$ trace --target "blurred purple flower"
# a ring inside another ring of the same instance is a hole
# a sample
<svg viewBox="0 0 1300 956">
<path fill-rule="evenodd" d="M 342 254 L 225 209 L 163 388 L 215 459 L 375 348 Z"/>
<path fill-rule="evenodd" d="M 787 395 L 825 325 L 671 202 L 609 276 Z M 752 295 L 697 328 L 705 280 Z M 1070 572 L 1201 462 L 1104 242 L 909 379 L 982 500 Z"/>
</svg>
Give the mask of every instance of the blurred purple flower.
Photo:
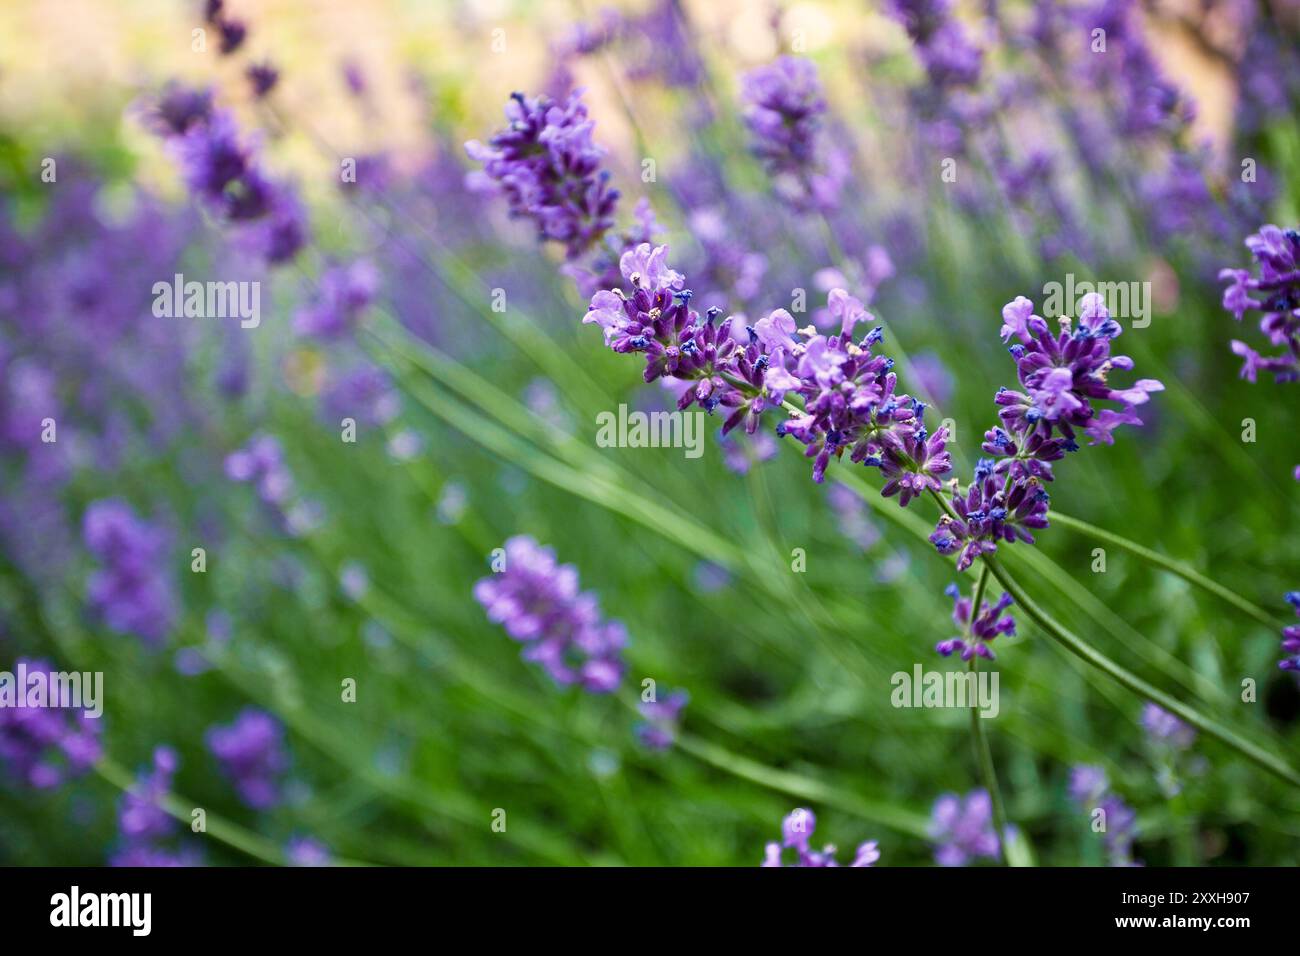
<svg viewBox="0 0 1300 956">
<path fill-rule="evenodd" d="M 215 725 L 206 732 L 207 745 L 220 764 L 223 772 L 231 781 L 240 797 L 247 805 L 257 810 L 266 810 L 278 803 L 281 796 L 280 778 L 289 763 L 284 746 L 284 729 L 277 719 L 267 712 L 249 707 L 241 712 L 231 725 Z"/>
<path fill-rule="evenodd" d="M 558 564 L 553 550 L 539 545 L 533 538 L 521 535 L 509 538 L 493 562 L 496 573 L 475 583 L 474 595 L 492 622 L 502 625 L 512 638 L 525 644 L 524 659 L 541 664 L 556 682 L 566 686 L 576 684 L 593 693 L 610 693 L 618 687 L 625 669 L 621 655 L 628 638 L 621 622 L 603 619 L 594 593 L 580 592 L 576 567 Z M 494 562 L 504 561 L 499 569 Z"/>
</svg>

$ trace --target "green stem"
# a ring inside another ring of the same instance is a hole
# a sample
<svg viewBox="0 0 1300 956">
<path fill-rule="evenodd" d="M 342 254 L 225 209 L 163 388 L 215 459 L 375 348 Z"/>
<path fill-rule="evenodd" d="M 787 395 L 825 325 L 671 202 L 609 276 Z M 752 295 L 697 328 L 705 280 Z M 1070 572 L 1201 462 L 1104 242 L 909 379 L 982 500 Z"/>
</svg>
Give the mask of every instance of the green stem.
<svg viewBox="0 0 1300 956">
<path fill-rule="evenodd" d="M 1111 677 L 1133 693 L 1155 703 L 1240 753 L 1259 766 L 1292 785 L 1300 787 L 1300 774 L 1283 761 L 1247 740 L 1232 730 L 1161 691 L 1124 668 L 1074 634 L 1039 607 L 992 554 L 980 556 L 1006 591 L 1012 596 L 1023 612 L 1038 624 L 1048 635 L 1082 660 Z M 931 491 L 931 497 L 945 513 L 955 520 L 957 515 L 939 493 Z"/>
<path fill-rule="evenodd" d="M 1000 850 L 1004 862 L 1011 863 L 1006 847 L 1007 819 L 988 740 L 981 721 L 978 699 L 972 689 L 970 709 L 972 740 L 975 754 L 985 788 L 990 795 L 994 824 Z M 974 626 L 979 614 L 990 573 L 990 568 L 986 564 L 981 570 L 974 590 L 967 629 L 967 637 L 973 648 L 975 641 Z M 969 664 L 970 672 L 975 679 L 971 686 L 978 680 L 978 654 L 972 653 Z"/>
<path fill-rule="evenodd" d="M 1232 730 L 1152 686 L 1095 649 L 1054 619 L 1035 603 L 1018 583 L 992 555 L 986 555 L 982 558 L 1006 591 L 1011 594 L 1022 611 L 1043 629 L 1046 634 L 1082 660 L 1106 674 L 1138 696 L 1151 701 L 1218 740 L 1264 769 L 1290 784 L 1300 787 L 1300 774 L 1283 761 L 1247 740 Z"/>
<path fill-rule="evenodd" d="M 1257 605 L 1184 563 L 1168 557 L 1129 539 L 1053 509 L 1051 513 L 1052 520 L 1058 524 L 1128 551 L 1148 562 L 1170 572 L 1232 605 L 1267 627 L 1276 629 L 1285 626 L 1282 622 Z"/>
</svg>

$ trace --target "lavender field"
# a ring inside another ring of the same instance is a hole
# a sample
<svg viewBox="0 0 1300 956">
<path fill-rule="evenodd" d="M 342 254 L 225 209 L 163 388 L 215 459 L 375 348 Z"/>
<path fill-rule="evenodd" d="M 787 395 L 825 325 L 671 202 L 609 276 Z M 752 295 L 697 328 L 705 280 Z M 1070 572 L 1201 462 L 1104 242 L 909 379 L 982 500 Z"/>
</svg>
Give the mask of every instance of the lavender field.
<svg viewBox="0 0 1300 956">
<path fill-rule="evenodd" d="M 1300 858 L 1300 7 L 1296 0 L 975 0 L 334 2 L 295 0 L 15 0 L 0 7 L 0 866 L 1295 866 Z"/>
</svg>

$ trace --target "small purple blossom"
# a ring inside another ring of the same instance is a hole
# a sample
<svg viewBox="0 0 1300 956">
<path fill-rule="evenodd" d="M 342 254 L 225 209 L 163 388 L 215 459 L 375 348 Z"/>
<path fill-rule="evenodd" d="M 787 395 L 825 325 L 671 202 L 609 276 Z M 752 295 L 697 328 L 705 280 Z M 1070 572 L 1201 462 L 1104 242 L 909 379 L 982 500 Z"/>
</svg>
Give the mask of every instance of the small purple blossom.
<svg viewBox="0 0 1300 956">
<path fill-rule="evenodd" d="M 1282 352 L 1265 356 L 1243 341 L 1231 341 L 1232 351 L 1244 360 L 1240 377 L 1255 383 L 1260 372 L 1271 373 L 1278 382 L 1300 381 L 1300 231 L 1293 229 L 1284 231 L 1273 225 L 1266 225 L 1244 242 L 1257 262 L 1258 276 L 1252 275 L 1249 270 L 1226 268 L 1220 271 L 1219 278 L 1230 282 L 1223 295 L 1223 307 L 1240 322 L 1247 312 L 1258 311 L 1262 313 L 1258 327 L 1270 344 Z"/>
<path fill-rule="evenodd" d="M 167 538 L 160 528 L 138 518 L 128 504 L 118 498 L 92 502 L 83 516 L 83 537 L 86 548 L 102 566 L 87 579 L 87 600 L 92 611 L 113 631 L 138 636 L 153 647 L 162 644 L 173 626 L 177 612 L 175 596 L 167 570 Z"/>
<path fill-rule="evenodd" d="M 1071 769 L 1069 789 L 1070 798 L 1087 813 L 1094 832 L 1101 832 L 1110 867 L 1141 866 L 1133 857 L 1133 841 L 1136 831 L 1136 813 L 1124 800 L 1111 791 L 1108 776 L 1102 768 L 1091 765 L 1076 765 Z"/>
<path fill-rule="evenodd" d="M 294 497 L 295 487 L 292 475 L 284 461 L 283 452 L 279 442 L 273 435 L 257 434 L 242 448 L 227 456 L 224 463 L 225 474 L 231 481 L 253 484 L 263 502 L 277 508 L 284 507 Z"/>
<path fill-rule="evenodd" d="M 559 565 L 552 549 L 541 546 L 533 538 L 521 535 L 509 538 L 494 561 L 495 574 L 479 580 L 474 587 L 474 596 L 494 623 L 501 624 L 512 638 L 524 644 L 523 658 L 540 664 L 558 684 L 568 686 L 576 684 L 593 693 L 610 693 L 618 687 L 625 669 L 621 654 L 628 638 L 622 622 L 603 619 L 595 593 L 579 591 L 578 570 L 572 565 Z"/>
<path fill-rule="evenodd" d="M 102 757 L 101 719 L 88 716 L 85 711 L 70 712 L 53 706 L 16 706 L 8 701 L 0 709 L 0 766 L 23 786 L 38 790 L 53 790 L 86 771 Z M 54 673 L 48 662 L 20 658 L 13 669 L 30 688 L 33 675 L 41 675 L 47 689 Z M 22 694 L 27 688 L 15 685 L 14 690 Z"/>
<path fill-rule="evenodd" d="M 972 623 L 971 616 L 972 599 L 961 595 L 959 586 L 951 583 L 944 593 L 955 601 L 952 619 L 962 633 L 936 645 L 936 651 L 946 657 L 956 652 L 960 653 L 962 660 L 969 661 L 976 655 L 992 660 L 996 658 L 988 644 L 1000 634 L 1015 635 L 1016 622 L 1011 615 L 1001 613 L 1013 602 L 1011 596 L 1005 593 L 992 605 L 982 600 L 979 613 Z"/>
<path fill-rule="evenodd" d="M 964 866 L 981 857 L 998 860 L 1000 853 L 999 841 L 993 826 L 992 801 L 987 791 L 977 788 L 964 797 L 951 793 L 942 794 L 936 801 L 931 812 L 930 835 L 935 844 L 935 861 L 942 866 Z"/>
<path fill-rule="evenodd" d="M 642 699 L 638 708 L 643 720 L 635 726 L 634 733 L 642 745 L 651 750 L 662 751 L 670 749 L 676 740 L 682 712 L 689 700 L 689 694 L 683 690 L 674 690 L 657 699 L 648 701 Z"/>
<path fill-rule="evenodd" d="M 1285 656 L 1279 662 L 1279 668 L 1292 671 L 1300 675 L 1300 623 L 1287 626 L 1283 630 L 1282 650 Z M 1295 610 L 1300 616 L 1300 591 L 1292 591 L 1285 594 L 1285 599 Z M 1298 469 L 1297 480 L 1300 480 L 1300 469 Z"/>
<path fill-rule="evenodd" d="M 245 804 L 257 810 L 266 810 L 278 803 L 281 795 L 281 776 L 288 766 L 288 757 L 284 745 L 284 731 L 279 721 L 267 712 L 249 707 L 241 712 L 231 725 L 215 725 L 206 732 L 206 743 Z"/>
<path fill-rule="evenodd" d="M 798 867 L 838 867 L 837 848 L 829 843 L 820 852 L 811 848 L 810 841 L 816 822 L 812 811 L 802 808 L 797 808 L 782 821 L 782 838 L 780 842 L 769 842 L 765 847 L 763 867 L 779 867 L 787 865 Z M 879 860 L 880 854 L 877 841 L 868 841 L 858 845 L 851 867 L 869 867 Z M 788 864 L 782 863 L 783 852 L 792 848 L 795 852 L 794 862 Z"/>
<path fill-rule="evenodd" d="M 298 312 L 294 320 L 294 329 L 298 334 L 327 341 L 341 338 L 355 328 L 364 312 L 375 301 L 379 284 L 379 272 L 369 260 L 361 259 L 351 263 L 331 265 L 322 272 L 313 302 Z"/>
<path fill-rule="evenodd" d="M 1149 702 L 1144 705 L 1141 717 L 1142 725 L 1149 739 L 1155 744 L 1178 750 L 1186 750 L 1194 743 L 1197 735 L 1196 730 L 1171 713 L 1153 703 Z"/>
<path fill-rule="evenodd" d="M 311 837 L 295 836 L 289 840 L 285 848 L 285 855 L 289 865 L 297 867 L 324 867 L 332 864 L 332 856 L 328 848 L 321 842 Z"/>
<path fill-rule="evenodd" d="M 169 848 L 163 844 L 175 835 L 179 827 L 177 822 L 164 805 L 172 796 L 172 782 L 180 760 L 172 747 L 160 746 L 154 750 L 151 770 L 138 776 L 133 786 L 123 795 L 118 812 L 118 843 L 109 860 L 110 865 L 116 867 L 180 867 L 201 865 L 201 856 L 193 846 L 185 844 L 176 849 Z"/>
</svg>

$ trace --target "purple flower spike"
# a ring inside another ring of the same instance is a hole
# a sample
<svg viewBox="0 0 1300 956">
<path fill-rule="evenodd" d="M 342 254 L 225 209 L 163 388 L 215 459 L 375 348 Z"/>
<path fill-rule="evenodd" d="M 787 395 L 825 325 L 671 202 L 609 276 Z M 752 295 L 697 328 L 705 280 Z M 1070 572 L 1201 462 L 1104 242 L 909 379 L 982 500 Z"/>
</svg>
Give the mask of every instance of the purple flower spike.
<svg viewBox="0 0 1300 956">
<path fill-rule="evenodd" d="M 472 174 L 468 182 L 472 188 L 495 190 L 506 196 L 512 216 L 530 219 L 536 226 L 539 239 L 564 243 L 568 260 L 576 259 L 595 246 L 613 225 L 619 192 L 608 185 L 609 173 L 601 168 L 605 151 L 592 140 L 593 126 L 578 89 L 562 105 L 545 96 L 530 98 L 515 92 L 505 110 L 509 125 L 492 136 L 487 145 L 472 140 L 464 145 L 469 157 L 483 164 L 483 171 Z"/>
<path fill-rule="evenodd" d="M 1249 270 L 1225 268 L 1219 274 L 1220 279 L 1230 282 L 1223 295 L 1223 307 L 1240 322 L 1246 313 L 1258 311 L 1262 314 L 1258 327 L 1270 344 L 1282 351 L 1272 355 L 1263 355 L 1245 342 L 1232 340 L 1231 350 L 1244 360 L 1240 377 L 1255 383 L 1260 372 L 1271 373 L 1277 382 L 1300 381 L 1300 230 L 1292 229 L 1284 231 L 1273 225 L 1266 225 L 1244 241 L 1256 261 L 1259 275 L 1253 276 Z"/>
<path fill-rule="evenodd" d="M 98 761 L 102 754 L 101 719 L 87 716 L 83 710 L 75 712 L 49 707 L 22 707 L 0 706 L 0 768 L 22 786 L 37 790 L 50 791 L 60 787 L 73 777 L 80 776 Z M 47 662 L 19 658 L 15 670 L 24 670 L 29 675 L 37 672 L 50 675 L 54 672 Z"/>
<path fill-rule="evenodd" d="M 502 550 L 503 565 L 496 574 L 479 580 L 474 587 L 474 596 L 494 623 L 501 624 L 512 638 L 524 644 L 523 658 L 540 664 L 556 682 L 564 686 L 579 685 L 590 693 L 603 694 L 616 690 L 626 668 L 621 656 L 628 637 L 621 622 L 603 619 L 594 593 L 580 591 L 576 567 L 558 564 L 553 549 L 543 547 L 528 535 L 508 538 Z"/>
<path fill-rule="evenodd" d="M 1000 853 L 999 841 L 993 827 L 992 803 L 987 791 L 978 788 L 963 797 L 950 793 L 941 795 L 932 807 L 930 835 L 935 844 L 935 861 L 942 866 L 964 866 L 981 857 L 998 860 Z"/>
<path fill-rule="evenodd" d="M 1293 671 L 1300 675 L 1300 625 L 1289 625 L 1283 629 L 1282 649 L 1285 655 L 1279 663 L 1280 669 Z M 1285 594 L 1285 599 L 1296 611 L 1300 616 L 1300 591 L 1292 591 Z M 1296 480 L 1300 480 L 1299 472 Z"/>
<path fill-rule="evenodd" d="M 167 571 L 167 540 L 161 529 L 137 518 L 131 507 L 119 499 L 107 499 L 92 503 L 86 510 L 83 520 L 83 536 L 87 549 L 102 565 L 88 580 L 87 599 L 91 608 L 111 630 L 140 637 L 151 646 L 162 645 L 171 629 L 177 612 L 173 587 Z"/>
<path fill-rule="evenodd" d="M 637 738 L 647 749 L 661 751 L 670 749 L 676 739 L 682 711 L 689 701 L 689 694 L 683 690 L 676 690 L 655 701 L 642 701 L 639 705 L 639 711 L 644 720 L 633 729 Z"/>
<path fill-rule="evenodd" d="M 278 720 L 265 711 L 249 708 L 240 713 L 234 722 L 227 726 L 214 726 L 206 733 L 206 742 L 243 801 L 255 810 L 267 810 L 280 800 L 280 777 L 287 767 L 288 760 L 283 741 L 283 729 Z"/>
<path fill-rule="evenodd" d="M 1102 768 L 1089 765 L 1076 765 L 1070 772 L 1069 797 L 1088 814 L 1090 823 L 1095 827 L 1105 827 L 1096 831 L 1101 833 L 1110 866 L 1115 867 L 1141 866 L 1133 857 L 1133 842 L 1136 831 L 1136 813 L 1124 800 L 1111 791 L 1108 777 Z"/>
<path fill-rule="evenodd" d="M 833 845 L 827 845 L 820 851 L 812 849 L 810 841 L 817 822 L 812 811 L 798 807 L 782 821 L 782 842 L 769 842 L 765 847 L 762 867 L 780 867 L 786 865 L 782 858 L 784 849 L 794 849 L 794 861 L 788 865 L 798 867 L 840 867 L 836 858 L 837 848 Z M 858 846 L 853 860 L 849 865 L 853 867 L 869 867 L 881 858 L 877 841 L 867 841 Z"/>
<path fill-rule="evenodd" d="M 179 828 L 178 822 L 163 806 L 171 797 L 172 780 L 179 765 L 178 755 L 171 747 L 159 746 L 154 751 L 151 771 L 139 775 L 131 789 L 124 794 L 118 810 L 118 841 L 108 863 L 115 867 L 179 867 L 200 865 L 201 857 L 196 849 L 187 844 L 175 849 L 168 848 L 163 842 L 173 837 Z"/>
<path fill-rule="evenodd" d="M 784 55 L 771 64 L 750 71 L 742 78 L 742 97 L 746 105 L 744 117 L 751 134 L 753 151 L 766 165 L 780 195 L 797 207 L 828 209 L 834 206 L 847 175 L 847 164 L 843 156 L 822 140 L 821 123 L 827 106 L 815 66 L 809 60 Z"/>
<path fill-rule="evenodd" d="M 951 584 L 944 592 L 954 600 L 953 621 L 961 630 L 960 634 L 936 645 L 936 651 L 946 657 L 959 652 L 963 661 L 969 661 L 976 655 L 992 660 L 996 658 L 988 644 L 1000 634 L 1015 635 L 1016 622 L 1011 615 L 1001 613 L 1014 602 L 1009 594 L 1004 593 L 995 604 L 991 605 L 986 601 L 982 601 L 979 613 L 972 624 L 971 617 L 972 598 L 962 597 L 957 584 Z"/>
</svg>

